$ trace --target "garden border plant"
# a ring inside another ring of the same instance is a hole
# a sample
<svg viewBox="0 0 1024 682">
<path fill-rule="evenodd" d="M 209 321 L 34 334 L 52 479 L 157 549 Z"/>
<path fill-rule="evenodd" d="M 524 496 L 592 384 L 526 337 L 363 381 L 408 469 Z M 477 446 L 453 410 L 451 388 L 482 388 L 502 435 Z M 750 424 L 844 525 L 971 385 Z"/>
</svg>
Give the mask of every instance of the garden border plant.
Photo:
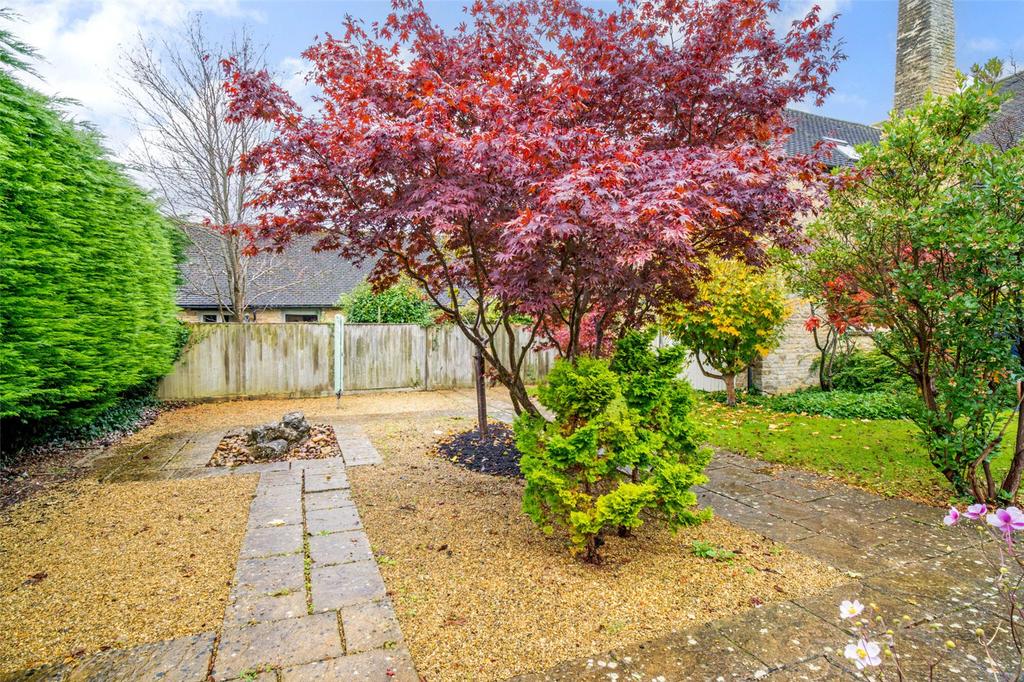
<svg viewBox="0 0 1024 682">
<path fill-rule="evenodd" d="M 555 414 L 553 422 L 538 416 L 520 415 L 515 424 L 517 445 L 522 454 L 520 464 L 526 483 L 522 509 L 548 534 L 557 527 L 567 529 L 572 550 L 590 562 L 598 562 L 602 536 L 613 529 L 625 537 L 643 524 L 645 518 L 660 518 L 673 530 L 709 519 L 711 509 L 695 510 L 697 499 L 691 487 L 707 481 L 702 472 L 712 455 L 691 415 L 695 398 L 692 388 L 678 377 L 687 353 L 679 346 L 652 350 L 654 331 L 628 333 L 617 342 L 611 361 L 582 357 L 571 363 L 560 359 L 538 391 L 539 402 Z"/>
<path fill-rule="evenodd" d="M 1017 507 L 998 508 L 977 503 L 969 506 L 962 512 L 955 506 L 950 508 L 942 522 L 947 526 L 955 526 L 966 520 L 977 523 L 976 527 L 988 540 L 987 545 L 998 549 L 996 553 L 984 552 L 985 557 L 990 559 L 995 577 L 994 582 L 1003 604 L 1005 622 L 997 619 L 995 628 L 991 632 L 979 627 L 971 634 L 985 653 L 985 662 L 996 680 L 1019 680 L 1024 674 L 1024 623 L 1022 619 L 1024 600 L 1024 555 L 1020 551 L 1019 533 L 1024 530 L 1024 513 Z M 844 646 L 844 657 L 852 662 L 858 671 L 881 667 L 883 673 L 890 668 L 899 682 L 909 679 L 900 645 L 901 623 L 887 622 L 881 610 L 876 604 L 865 605 L 856 600 L 844 600 L 839 607 L 840 619 L 851 621 L 857 640 Z M 935 668 L 943 656 L 953 656 L 957 646 L 952 640 L 946 640 L 941 651 L 934 653 L 928 664 L 928 679 L 934 679 Z M 1016 655 L 1016 661 L 1000 660 L 993 654 L 993 646 L 1000 637 L 1007 637 Z M 870 616 L 863 614 L 869 608 Z"/>
<path fill-rule="evenodd" d="M 878 350 L 890 358 L 915 384 L 923 406 L 914 417 L 935 466 L 960 493 L 984 502 L 1015 497 L 1024 467 L 1024 447 L 1019 448 L 998 491 L 990 461 L 1002 435 L 999 415 L 1021 374 L 1021 362 L 1012 356 L 1014 343 L 1024 327 L 1024 308 L 1019 301 L 1024 279 L 1024 144 L 1005 150 L 973 141 L 992 120 L 1006 98 L 995 87 L 1002 65 L 994 59 L 983 67 L 975 67 L 970 85 L 960 74 L 958 91 L 946 97 L 927 95 L 921 105 L 885 122 L 879 145 L 861 147 L 857 168 L 843 171 L 841 187 L 832 193 L 831 204 L 810 232 L 816 243 L 801 288 L 823 304 L 832 323 L 870 334 Z"/>
</svg>

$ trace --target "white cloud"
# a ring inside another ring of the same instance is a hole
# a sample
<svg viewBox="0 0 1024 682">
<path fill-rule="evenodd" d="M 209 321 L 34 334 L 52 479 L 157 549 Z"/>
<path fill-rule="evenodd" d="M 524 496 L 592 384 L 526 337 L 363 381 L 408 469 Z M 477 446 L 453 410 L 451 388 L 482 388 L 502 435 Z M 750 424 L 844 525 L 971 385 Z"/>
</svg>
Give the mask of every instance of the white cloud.
<svg viewBox="0 0 1024 682">
<path fill-rule="evenodd" d="M 315 84 L 306 82 L 306 76 L 310 70 L 311 64 L 303 58 L 293 57 L 287 57 L 280 62 L 275 70 L 275 79 L 291 96 L 302 108 L 307 113 L 312 113 L 318 106 L 312 97 L 320 91 Z"/>
<path fill-rule="evenodd" d="M 125 114 L 125 105 L 117 90 L 116 80 L 122 51 L 133 44 L 140 35 L 148 39 L 181 26 L 190 13 L 200 11 L 213 15 L 245 17 L 259 21 L 259 16 L 244 10 L 239 0 L 8 0 L 8 5 L 25 20 L 9 27 L 19 38 L 36 48 L 44 61 L 35 65 L 42 79 L 20 76 L 31 86 L 49 95 L 74 99 L 80 104 L 71 108 L 71 114 L 95 123 L 107 138 L 107 145 L 117 156 L 132 144 L 133 132 Z"/>
<path fill-rule="evenodd" d="M 819 15 L 824 21 L 828 21 L 836 14 L 842 12 L 845 7 L 851 4 L 852 0 L 783 0 L 780 7 L 779 22 L 776 26 L 776 30 L 787 30 L 793 21 L 803 19 L 812 8 L 816 5 L 820 7 Z"/>
</svg>

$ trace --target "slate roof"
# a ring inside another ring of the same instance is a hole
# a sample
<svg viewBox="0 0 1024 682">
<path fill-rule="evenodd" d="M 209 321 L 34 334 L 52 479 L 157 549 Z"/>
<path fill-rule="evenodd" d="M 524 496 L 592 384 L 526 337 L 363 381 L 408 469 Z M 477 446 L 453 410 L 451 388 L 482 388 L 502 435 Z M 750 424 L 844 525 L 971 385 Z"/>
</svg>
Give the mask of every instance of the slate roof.
<svg viewBox="0 0 1024 682">
<path fill-rule="evenodd" d="M 255 261 L 250 267 L 255 280 L 250 286 L 250 298 L 255 308 L 318 308 L 334 306 L 341 295 L 349 292 L 365 279 L 373 265 L 367 262 L 357 266 L 341 257 L 337 251 L 316 252 L 311 249 L 318 239 L 310 234 L 297 239 L 281 254 L 262 254 L 252 257 Z M 217 255 L 220 236 L 204 229 L 194 228 L 186 230 L 192 242 L 186 251 L 187 261 L 180 266 L 184 282 L 178 287 L 177 304 L 184 308 L 217 308 L 216 286 L 211 273 L 215 268 L 220 291 L 225 291 L 226 276 L 223 268 L 207 265 L 203 254 Z"/>
<path fill-rule="evenodd" d="M 997 84 L 1005 91 L 1010 93 L 1011 98 L 1003 104 L 1001 109 L 990 126 L 978 136 L 978 141 L 992 144 L 1004 149 L 1014 145 L 1024 139 L 1024 70 L 1000 80 Z"/>
<path fill-rule="evenodd" d="M 831 166 L 839 166 L 854 165 L 857 156 L 844 153 L 848 148 L 866 143 L 875 144 L 879 141 L 881 131 L 871 126 L 823 116 L 788 108 L 786 114 L 788 123 L 795 130 L 786 142 L 786 152 L 793 155 L 811 153 L 815 144 L 826 138 L 837 141 L 837 146 L 832 149 L 831 158 L 828 163 Z M 838 140 L 849 144 L 843 145 Z"/>
</svg>

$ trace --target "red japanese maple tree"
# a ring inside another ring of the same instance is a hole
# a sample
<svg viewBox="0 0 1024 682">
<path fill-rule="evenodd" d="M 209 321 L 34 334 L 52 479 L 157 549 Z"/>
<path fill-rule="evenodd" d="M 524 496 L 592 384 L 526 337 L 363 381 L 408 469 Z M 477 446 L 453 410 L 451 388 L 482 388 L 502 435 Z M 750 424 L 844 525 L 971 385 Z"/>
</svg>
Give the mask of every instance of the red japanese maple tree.
<svg viewBox="0 0 1024 682">
<path fill-rule="evenodd" d="M 395 0 L 391 16 L 369 27 L 349 16 L 340 36 L 329 35 L 303 53 L 312 64 L 309 80 L 320 88 L 318 112 L 308 114 L 264 72 L 247 73 L 226 62 L 232 119 L 259 118 L 274 124 L 276 136 L 243 159 L 246 170 L 268 173 L 270 189 L 251 201 L 264 215 L 245 230 L 263 249 L 279 246 L 298 234 L 320 233 L 320 246 L 355 259 L 377 259 L 371 278 L 383 286 L 403 274 L 418 284 L 482 352 L 520 411 L 536 412 L 518 375 L 524 358 L 536 340 L 553 344 L 565 358 L 603 349 L 624 330 L 652 322 L 664 304 L 689 297 L 710 253 L 761 263 L 769 246 L 792 248 L 802 240 L 796 220 L 819 198 L 825 175 L 817 158 L 785 155 L 785 106 L 807 98 L 820 100 L 830 92 L 828 78 L 842 58 L 832 41 L 833 23 L 820 20 L 817 8 L 780 35 L 771 26 L 779 4 L 762 0 L 622 0 L 615 11 L 601 11 L 572 0 L 477 0 L 467 11 L 466 23 L 448 33 L 433 23 L 419 2 Z"/>
</svg>

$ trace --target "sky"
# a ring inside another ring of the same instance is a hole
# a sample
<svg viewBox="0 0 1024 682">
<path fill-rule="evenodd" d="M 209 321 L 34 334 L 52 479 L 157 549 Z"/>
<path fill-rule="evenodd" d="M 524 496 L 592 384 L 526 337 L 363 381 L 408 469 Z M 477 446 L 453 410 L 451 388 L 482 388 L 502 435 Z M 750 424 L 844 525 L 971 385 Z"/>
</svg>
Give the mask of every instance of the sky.
<svg viewBox="0 0 1024 682">
<path fill-rule="evenodd" d="M 45 61 L 35 67 L 42 79 L 25 78 L 32 86 L 46 93 L 76 100 L 71 112 L 76 118 L 92 122 L 106 137 L 106 145 L 116 157 L 132 146 L 133 134 L 117 84 L 120 55 L 140 39 L 157 39 L 171 35 L 195 12 L 201 12 L 212 39 L 224 42 L 245 23 L 258 42 L 266 44 L 269 63 L 291 90 L 303 89 L 301 52 L 313 42 L 315 35 L 338 30 L 346 13 L 370 21 L 385 17 L 391 3 L 382 0 L 4 0 L 22 19 L 7 28 L 37 49 Z M 827 14 L 839 13 L 838 30 L 847 58 L 831 81 L 837 91 L 821 107 L 799 106 L 824 115 L 870 124 L 885 119 L 891 106 L 894 76 L 897 0 L 784 0 L 779 24 L 801 15 L 816 1 Z M 993 56 L 1024 64 L 1024 0 L 955 0 L 957 65 L 962 71 Z M 445 27 L 459 24 L 466 0 L 427 0 L 428 11 Z"/>
</svg>

